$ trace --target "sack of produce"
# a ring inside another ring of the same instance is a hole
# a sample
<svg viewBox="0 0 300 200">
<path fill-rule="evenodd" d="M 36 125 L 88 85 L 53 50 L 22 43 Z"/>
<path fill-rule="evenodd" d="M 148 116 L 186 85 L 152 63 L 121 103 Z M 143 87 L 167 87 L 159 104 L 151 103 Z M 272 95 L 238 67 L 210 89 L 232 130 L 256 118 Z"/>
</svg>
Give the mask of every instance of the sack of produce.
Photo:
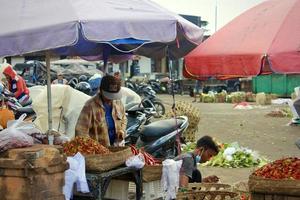
<svg viewBox="0 0 300 200">
<path fill-rule="evenodd" d="M 215 95 L 212 93 L 208 94 L 202 94 L 202 102 L 205 103 L 214 103 L 215 101 Z"/>
<path fill-rule="evenodd" d="M 238 103 L 245 102 L 246 100 L 246 93 L 244 92 L 235 92 L 231 93 L 231 103 Z"/>
<path fill-rule="evenodd" d="M 215 94 L 215 102 L 218 103 L 225 103 L 226 102 L 226 98 L 227 94 L 225 91 L 223 91 L 220 93 Z"/>
<path fill-rule="evenodd" d="M 255 102 L 256 100 L 256 95 L 251 92 L 247 92 L 246 95 L 246 101 L 249 102 Z"/>
<path fill-rule="evenodd" d="M 272 98 L 278 98 L 274 95 L 262 93 L 258 93 L 256 96 L 256 104 L 261 105 L 271 105 L 271 102 Z"/>
</svg>

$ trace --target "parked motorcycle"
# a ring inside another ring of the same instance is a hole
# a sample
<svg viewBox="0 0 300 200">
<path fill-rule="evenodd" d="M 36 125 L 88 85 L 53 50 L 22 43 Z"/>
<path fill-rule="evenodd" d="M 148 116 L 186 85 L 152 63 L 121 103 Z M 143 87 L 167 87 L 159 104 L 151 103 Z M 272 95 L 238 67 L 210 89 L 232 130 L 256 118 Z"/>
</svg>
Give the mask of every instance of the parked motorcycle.
<svg viewBox="0 0 300 200">
<path fill-rule="evenodd" d="M 143 106 L 146 108 L 153 108 L 156 113 L 156 115 L 154 117 L 158 118 L 165 114 L 165 107 L 162 102 L 159 98 L 157 98 L 155 91 L 150 87 L 152 86 L 148 86 L 144 88 L 143 89 L 143 93 L 144 99 L 142 101 Z"/>
<path fill-rule="evenodd" d="M 124 90 L 125 95 L 122 97 L 122 101 L 125 106 L 125 111 L 126 109 L 128 123 L 127 124 L 127 135 L 125 139 L 125 144 L 128 145 L 135 144 L 139 148 L 144 147 L 145 151 L 149 153 L 158 158 L 172 158 L 178 155 L 179 149 L 180 148 L 181 134 L 185 131 L 188 126 L 188 118 L 185 116 L 180 116 L 175 119 L 174 118 L 170 119 L 162 120 L 154 122 L 151 122 L 152 116 L 157 113 L 151 108 L 145 108 L 141 99 L 136 93 L 126 87 Z"/>
<path fill-rule="evenodd" d="M 139 134 L 139 132 L 144 125 L 150 124 L 155 113 L 152 108 L 148 109 L 143 107 L 141 103 L 137 104 L 133 103 L 125 106 L 126 113 L 127 117 L 127 127 L 126 129 L 127 135 L 125 139 L 125 144 L 135 144 L 138 138 Z"/>
<path fill-rule="evenodd" d="M 139 133 L 139 136 L 136 143 L 136 147 L 139 148 L 143 147 L 145 151 L 157 158 L 173 158 L 177 156 L 180 151 L 178 148 L 180 148 L 180 139 L 182 134 L 188 126 L 188 118 L 185 116 L 180 116 L 175 119 L 173 118 L 154 122 L 148 125 L 145 125 Z"/>
<path fill-rule="evenodd" d="M 31 106 L 32 102 L 32 100 L 31 99 L 26 102 L 26 103 L 22 105 L 14 96 L 14 94 L 10 92 L 10 91 L 3 87 L 2 91 L 0 94 L 0 99 L 4 101 L 8 107 L 10 109 L 14 112 L 16 120 L 17 119 L 24 113 L 27 115 L 26 118 L 27 119 L 31 119 L 32 121 L 36 118 L 36 114 Z"/>
<path fill-rule="evenodd" d="M 167 92 L 167 88 L 161 83 L 157 80 L 150 80 L 148 83 L 156 93 L 165 93 Z"/>
<path fill-rule="evenodd" d="M 68 82 L 68 86 L 69 85 L 73 88 L 84 93 L 88 95 L 93 95 L 93 92 L 91 86 L 88 81 L 88 80 L 85 75 L 81 75 L 78 79 L 74 77 Z"/>
</svg>

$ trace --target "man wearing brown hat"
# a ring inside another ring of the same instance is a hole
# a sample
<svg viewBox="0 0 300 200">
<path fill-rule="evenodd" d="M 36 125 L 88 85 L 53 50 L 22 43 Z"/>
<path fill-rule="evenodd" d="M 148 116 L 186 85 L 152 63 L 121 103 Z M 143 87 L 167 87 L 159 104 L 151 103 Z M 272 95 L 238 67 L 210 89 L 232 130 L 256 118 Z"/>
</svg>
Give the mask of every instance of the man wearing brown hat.
<svg viewBox="0 0 300 200">
<path fill-rule="evenodd" d="M 75 131 L 75 135 L 88 135 L 92 138 L 96 140 L 103 145 L 107 146 L 118 145 L 123 141 L 125 137 L 125 133 L 127 122 L 124 106 L 120 100 L 122 96 L 121 91 L 121 81 L 112 76 L 107 75 L 103 77 L 101 82 L 100 89 L 99 93 L 86 102 L 81 112 L 76 125 Z"/>
</svg>

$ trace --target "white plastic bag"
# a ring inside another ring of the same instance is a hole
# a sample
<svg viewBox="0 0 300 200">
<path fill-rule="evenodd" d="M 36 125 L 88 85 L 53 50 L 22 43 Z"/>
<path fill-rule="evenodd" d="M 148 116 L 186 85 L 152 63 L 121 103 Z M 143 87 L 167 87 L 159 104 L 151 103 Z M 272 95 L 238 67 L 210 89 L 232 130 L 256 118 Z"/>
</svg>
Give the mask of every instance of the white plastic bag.
<svg viewBox="0 0 300 200">
<path fill-rule="evenodd" d="M 175 160 L 170 159 L 166 159 L 166 160 L 162 162 L 163 166 L 162 176 L 161 179 L 162 187 L 164 191 L 162 192 L 166 192 L 166 196 L 165 199 L 167 200 L 176 199 L 176 194 L 178 190 L 179 186 L 179 172 L 182 165 L 182 160 L 175 161 Z"/>
<path fill-rule="evenodd" d="M 24 119 L 26 118 L 26 114 L 22 114 L 19 119 L 15 120 L 8 121 L 7 125 L 9 126 L 7 127 L 14 127 L 23 133 L 25 133 L 29 135 L 34 134 L 41 133 L 41 129 L 40 131 L 32 122 L 25 122 Z"/>
<path fill-rule="evenodd" d="M 23 120 L 25 119 L 26 115 L 26 114 L 21 116 L 18 120 L 14 120 L 13 123 L 8 123 L 8 127 L 0 132 L 0 153 L 9 149 L 16 148 L 32 146 L 34 143 L 34 141 L 32 137 L 28 135 L 26 131 L 28 127 L 26 127 L 22 126 Z"/>
<path fill-rule="evenodd" d="M 140 152 L 138 155 L 132 156 L 127 159 L 125 163 L 126 165 L 126 166 L 130 167 L 134 167 L 138 169 L 140 169 L 144 167 L 145 163 L 144 157 Z"/>
<path fill-rule="evenodd" d="M 63 191 L 66 200 L 70 200 L 72 198 L 74 182 L 77 186 L 76 190 L 83 193 L 87 193 L 90 192 L 89 189 L 86 178 L 85 169 L 85 160 L 81 153 L 78 152 L 75 156 L 71 157 L 67 157 L 67 161 L 69 164 L 69 169 L 65 171 L 65 184 L 63 187 Z"/>
</svg>

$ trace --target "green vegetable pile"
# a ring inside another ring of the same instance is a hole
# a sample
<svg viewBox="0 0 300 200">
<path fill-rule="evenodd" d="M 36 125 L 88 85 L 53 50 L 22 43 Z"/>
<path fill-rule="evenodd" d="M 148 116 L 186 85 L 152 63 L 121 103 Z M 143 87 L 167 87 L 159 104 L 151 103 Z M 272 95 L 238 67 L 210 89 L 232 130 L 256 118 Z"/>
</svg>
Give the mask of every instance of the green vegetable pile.
<svg viewBox="0 0 300 200">
<path fill-rule="evenodd" d="M 259 156 L 257 152 L 247 148 L 241 147 L 235 142 L 236 143 L 228 144 L 222 144 L 223 148 L 221 148 L 217 156 L 214 157 L 209 161 L 201 165 L 204 166 L 215 166 L 227 168 L 246 168 L 250 167 L 261 166 L 267 163 L 267 160 Z"/>
<path fill-rule="evenodd" d="M 181 149 L 182 153 L 185 153 L 194 151 L 194 150 L 196 147 L 196 143 L 194 142 L 189 142 L 185 144 L 183 144 L 181 145 Z"/>
<path fill-rule="evenodd" d="M 236 142 L 229 144 L 227 143 L 219 144 L 219 148 L 220 150 L 218 154 L 209 161 L 205 163 L 202 164 L 202 166 L 214 166 L 228 168 L 245 168 L 258 166 L 259 167 L 264 165 L 268 163 L 268 160 L 264 158 L 259 156 L 257 152 L 250 149 L 244 147 L 240 147 L 238 143 Z M 182 153 L 190 152 L 194 151 L 195 147 L 196 147 L 196 143 L 191 142 L 184 145 L 182 145 Z"/>
</svg>

